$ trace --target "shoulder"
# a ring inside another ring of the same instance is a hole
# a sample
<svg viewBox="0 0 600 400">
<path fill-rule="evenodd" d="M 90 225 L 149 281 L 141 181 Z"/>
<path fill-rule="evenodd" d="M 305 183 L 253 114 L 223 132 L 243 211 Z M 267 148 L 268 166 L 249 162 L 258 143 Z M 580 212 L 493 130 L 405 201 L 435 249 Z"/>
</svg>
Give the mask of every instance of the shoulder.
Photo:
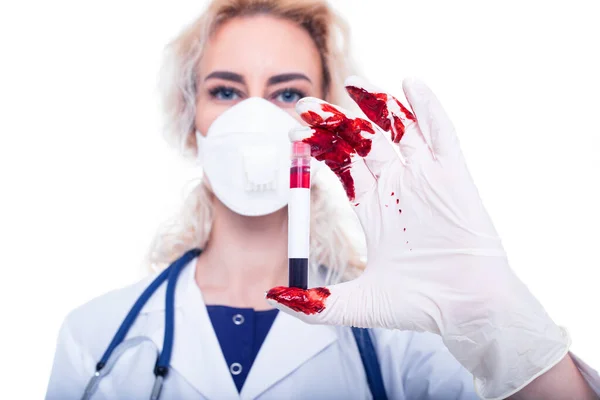
<svg viewBox="0 0 600 400">
<path fill-rule="evenodd" d="M 85 386 L 93 372 L 97 363 L 100 359 L 125 316 L 139 295 L 153 277 L 149 277 L 134 284 L 121 289 L 115 290 L 98 297 L 72 310 L 64 320 L 59 333 L 55 355 L 46 398 L 51 399 L 76 398 L 84 391 Z"/>
<path fill-rule="evenodd" d="M 61 335 L 67 335 L 73 344 L 86 349 L 91 353 L 95 355 L 104 350 L 138 297 L 156 276 L 149 276 L 131 285 L 111 291 L 93 299 L 71 311 L 64 320 L 61 330 Z"/>
</svg>

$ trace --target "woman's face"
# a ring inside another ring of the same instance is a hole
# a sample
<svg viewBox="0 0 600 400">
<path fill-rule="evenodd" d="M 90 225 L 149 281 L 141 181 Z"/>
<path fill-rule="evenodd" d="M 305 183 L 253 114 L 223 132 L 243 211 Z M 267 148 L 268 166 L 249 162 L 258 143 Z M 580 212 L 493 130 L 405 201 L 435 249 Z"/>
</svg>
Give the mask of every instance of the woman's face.
<svg viewBox="0 0 600 400">
<path fill-rule="evenodd" d="M 232 19 L 221 26 L 210 39 L 200 62 L 197 88 L 196 129 L 205 135 L 213 121 L 225 110 L 235 104 L 249 97 L 261 97 L 272 102 L 298 119 L 294 109 L 295 103 L 301 98 L 307 96 L 323 97 L 322 88 L 322 71 L 319 53 L 310 35 L 302 28 L 289 21 L 263 15 Z"/>
</svg>

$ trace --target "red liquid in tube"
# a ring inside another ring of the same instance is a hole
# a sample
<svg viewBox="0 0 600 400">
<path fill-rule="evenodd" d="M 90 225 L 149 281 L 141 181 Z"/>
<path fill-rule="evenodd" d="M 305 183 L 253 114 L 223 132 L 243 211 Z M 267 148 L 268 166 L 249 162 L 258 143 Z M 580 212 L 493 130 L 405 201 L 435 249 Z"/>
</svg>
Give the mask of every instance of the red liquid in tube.
<svg viewBox="0 0 600 400">
<path fill-rule="evenodd" d="M 294 288 L 303 289 L 307 289 L 308 285 L 308 267 L 310 240 L 309 242 L 310 226 L 310 172 L 311 150 L 310 145 L 302 142 L 295 142 L 292 146 L 291 164 L 290 173 L 290 197 L 288 205 L 288 254 L 289 286 Z"/>
</svg>

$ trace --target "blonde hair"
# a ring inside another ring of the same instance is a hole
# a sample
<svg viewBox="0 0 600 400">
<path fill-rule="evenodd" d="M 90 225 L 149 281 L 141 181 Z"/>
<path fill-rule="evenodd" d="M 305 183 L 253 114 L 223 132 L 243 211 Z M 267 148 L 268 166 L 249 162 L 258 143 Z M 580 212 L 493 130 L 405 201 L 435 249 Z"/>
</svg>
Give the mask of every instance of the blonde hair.
<svg viewBox="0 0 600 400">
<path fill-rule="evenodd" d="M 346 105 L 347 97 L 344 93 L 343 79 L 354 72 L 348 50 L 348 27 L 324 0 L 213 0 L 203 14 L 166 47 L 164 64 L 161 73 L 162 104 L 165 115 L 165 137 L 183 156 L 193 159 L 198 155 L 195 130 L 197 68 L 206 43 L 212 33 L 225 22 L 233 18 L 264 14 L 292 21 L 305 29 L 310 34 L 320 54 L 323 68 L 323 91 L 329 101 L 336 104 Z M 331 196 L 319 174 L 314 181 L 311 193 L 311 265 L 314 270 L 325 266 L 327 281 L 331 283 L 356 276 L 364 267 L 356 241 L 345 232 L 353 229 L 344 225 L 345 215 Z M 155 270 L 163 268 L 186 251 L 195 247 L 204 248 L 208 240 L 212 224 L 211 192 L 205 184 L 200 181 L 187 197 L 179 214 L 161 228 L 154 241 L 148 256 Z"/>
</svg>

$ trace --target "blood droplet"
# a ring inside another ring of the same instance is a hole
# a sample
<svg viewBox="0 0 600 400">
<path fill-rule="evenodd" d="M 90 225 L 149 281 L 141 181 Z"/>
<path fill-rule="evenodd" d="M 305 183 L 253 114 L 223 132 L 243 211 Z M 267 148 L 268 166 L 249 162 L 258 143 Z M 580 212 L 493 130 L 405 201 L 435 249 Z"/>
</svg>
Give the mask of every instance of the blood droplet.
<svg viewBox="0 0 600 400">
<path fill-rule="evenodd" d="M 396 204 L 399 204 L 399 199 L 396 199 Z"/>
<path fill-rule="evenodd" d="M 324 302 L 331 293 L 327 288 L 322 287 L 305 290 L 306 289 L 279 286 L 271 289 L 267 293 L 266 297 L 279 303 L 295 311 L 310 315 L 316 314 L 322 312 L 325 308 Z"/>
<path fill-rule="evenodd" d="M 399 209 L 399 213 L 402 213 L 402 211 L 403 210 Z"/>
<path fill-rule="evenodd" d="M 361 203 L 356 203 L 355 206 L 357 206 Z"/>
<path fill-rule="evenodd" d="M 350 173 L 351 161 L 351 155 L 356 154 L 363 157 L 369 154 L 372 142 L 370 138 L 363 137 L 364 133 L 374 134 L 375 132 L 371 123 L 361 118 L 350 119 L 334 107 L 328 104 L 321 104 L 321 110 L 333 114 L 325 119 L 311 110 L 301 114 L 302 119 L 314 128 L 314 135 L 302 141 L 311 145 L 311 153 L 317 160 L 325 162 L 341 181 L 348 197 L 352 201 L 355 197 L 355 187 L 353 179 Z"/>
<path fill-rule="evenodd" d="M 404 228 L 403 231 L 406 231 L 406 228 Z"/>
<path fill-rule="evenodd" d="M 391 192 L 391 196 L 394 196 L 395 192 Z"/>
</svg>

